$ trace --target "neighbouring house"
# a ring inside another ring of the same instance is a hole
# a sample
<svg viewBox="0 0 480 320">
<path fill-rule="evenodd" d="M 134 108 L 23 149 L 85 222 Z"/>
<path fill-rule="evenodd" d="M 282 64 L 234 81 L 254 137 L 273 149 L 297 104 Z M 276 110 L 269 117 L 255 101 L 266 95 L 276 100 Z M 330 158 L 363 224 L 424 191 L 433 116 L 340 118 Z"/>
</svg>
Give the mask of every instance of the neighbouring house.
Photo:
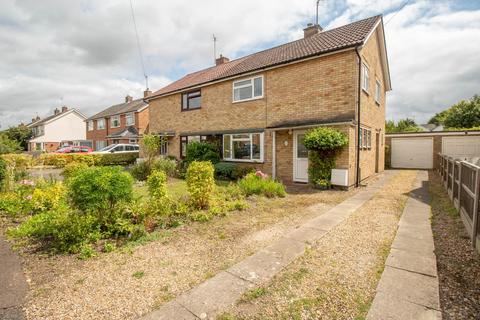
<svg viewBox="0 0 480 320">
<path fill-rule="evenodd" d="M 439 154 L 441 153 L 457 159 L 465 160 L 480 157 L 480 131 L 434 131 L 417 132 L 389 133 L 386 136 L 386 144 L 388 148 L 386 163 L 393 168 L 432 169 L 440 169 L 440 159 Z"/>
<path fill-rule="evenodd" d="M 126 95 L 124 103 L 111 106 L 104 110 L 94 115 L 86 120 L 86 135 L 88 140 L 92 141 L 94 150 L 99 150 L 111 144 L 122 143 L 130 143 L 134 144 L 138 143 L 141 135 L 148 132 L 149 124 L 149 105 L 142 99 L 133 100 L 132 96 Z M 144 98 L 148 96 L 152 92 L 147 89 L 144 93 Z"/>
<path fill-rule="evenodd" d="M 51 152 L 56 150 L 62 145 L 62 141 L 69 141 L 76 142 L 85 140 L 86 136 L 84 126 L 84 122 L 87 117 L 74 108 L 68 108 L 67 106 L 63 106 L 60 111 L 57 107 L 54 111 L 54 114 L 42 119 L 39 117 L 33 118 L 31 123 L 26 126 L 32 129 L 33 137 L 28 143 L 28 151 L 40 151 Z"/>
<path fill-rule="evenodd" d="M 349 145 L 342 151 L 337 160 L 333 184 L 350 187 L 384 169 L 385 94 L 391 87 L 382 16 L 375 16 L 330 30 L 324 30 L 318 25 L 310 25 L 304 29 L 304 38 L 230 61 L 221 55 L 217 60 L 215 66 L 189 74 L 154 93 L 146 99 L 150 105 L 150 133 L 164 136 L 168 142 L 162 153 L 181 158 L 185 156 L 186 145 L 192 141 L 210 141 L 218 143 L 223 160 L 254 167 L 286 183 L 299 182 L 308 182 L 308 153 L 302 142 L 306 130 L 320 126 L 329 126 L 345 133 L 349 139 Z"/>
</svg>

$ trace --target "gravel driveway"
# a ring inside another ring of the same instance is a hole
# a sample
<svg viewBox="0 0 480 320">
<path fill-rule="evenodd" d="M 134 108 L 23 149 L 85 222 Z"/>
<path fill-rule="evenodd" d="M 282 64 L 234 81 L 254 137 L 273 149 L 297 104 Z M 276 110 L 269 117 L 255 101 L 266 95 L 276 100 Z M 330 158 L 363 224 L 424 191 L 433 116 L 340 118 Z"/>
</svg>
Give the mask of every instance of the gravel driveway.
<svg viewBox="0 0 480 320">
<path fill-rule="evenodd" d="M 255 290 L 249 293 L 233 308 L 217 319 L 362 319 L 366 314 L 373 299 L 376 287 L 397 228 L 398 221 L 416 176 L 416 171 L 399 171 L 376 195 L 350 216 L 346 222 L 334 229 L 319 241 L 313 244 L 310 250 L 286 269 L 267 287 Z"/>
</svg>

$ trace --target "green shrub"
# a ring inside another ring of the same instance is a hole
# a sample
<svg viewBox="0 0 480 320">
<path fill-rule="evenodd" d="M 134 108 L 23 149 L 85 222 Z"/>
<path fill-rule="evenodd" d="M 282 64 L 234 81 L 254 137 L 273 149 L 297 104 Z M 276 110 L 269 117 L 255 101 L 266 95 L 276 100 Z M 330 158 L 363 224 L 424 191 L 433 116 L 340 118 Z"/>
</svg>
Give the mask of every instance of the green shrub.
<svg viewBox="0 0 480 320">
<path fill-rule="evenodd" d="M 78 172 L 68 181 L 69 190 L 68 195 L 73 205 L 83 211 L 96 210 L 114 210 L 117 204 L 121 201 L 128 201 L 132 199 L 133 195 L 133 187 L 132 189 L 133 180 L 130 174 L 126 172 L 120 167 L 90 167 Z"/>
<path fill-rule="evenodd" d="M 27 204 L 27 200 L 22 198 L 20 195 L 14 192 L 7 192 L 5 193 L 0 193 L 0 213 L 12 217 L 17 217 L 26 213 Z"/>
<path fill-rule="evenodd" d="M 65 198 L 66 190 L 65 186 L 61 183 L 57 182 L 53 183 L 46 183 L 44 182 L 36 187 L 33 192 L 31 200 L 32 204 L 32 209 L 36 212 L 40 212 L 50 210 L 55 208 L 60 205 L 61 201 Z"/>
<path fill-rule="evenodd" d="M 177 164 L 176 160 L 168 158 L 159 158 L 153 161 L 153 163 L 152 170 L 157 170 L 165 172 L 167 176 L 171 177 L 175 177 L 177 174 Z"/>
<path fill-rule="evenodd" d="M 30 217 L 19 226 L 13 229 L 9 229 L 7 233 L 10 237 L 17 238 L 23 238 L 50 246 L 55 249 L 62 252 L 76 253 L 80 250 L 83 244 L 100 239 L 100 234 L 97 226 L 95 217 L 89 214 L 80 214 L 63 205 L 52 210 L 46 211 Z"/>
<path fill-rule="evenodd" d="M 227 162 L 219 162 L 214 165 L 215 172 L 215 176 L 217 179 L 228 180 L 233 180 L 233 172 L 235 168 L 235 164 Z"/>
<path fill-rule="evenodd" d="M 125 165 L 129 165 L 135 163 L 137 158 L 139 157 L 139 153 L 137 152 L 130 152 L 126 153 L 115 153 L 101 154 L 101 157 L 97 160 L 96 165 L 104 166 Z"/>
<path fill-rule="evenodd" d="M 2 158 L 0 156 L 0 191 L 2 190 L 3 184 L 5 179 L 7 175 L 7 166 L 6 161 Z"/>
<path fill-rule="evenodd" d="M 146 161 L 142 161 L 131 166 L 130 171 L 131 174 L 136 180 L 141 181 L 146 181 L 151 172 L 151 168 L 150 164 Z"/>
<path fill-rule="evenodd" d="M 236 164 L 228 162 L 219 162 L 214 165 L 215 171 L 215 178 L 223 180 L 237 180 L 242 178 L 251 172 L 253 172 L 256 170 L 253 168 L 248 166 Z"/>
<path fill-rule="evenodd" d="M 325 127 L 319 127 L 314 129 L 310 130 L 305 134 L 304 143 L 305 147 L 309 150 L 328 151 L 334 151 L 340 149 L 348 144 L 348 140 L 347 136 L 343 133 L 331 128 Z"/>
<path fill-rule="evenodd" d="M 193 161 L 189 166 L 187 170 L 186 176 L 187 188 L 190 198 L 190 200 L 193 206 L 198 209 L 202 209 L 207 208 L 210 202 L 212 194 L 215 188 L 214 173 L 214 169 L 212 163 L 208 161 Z"/>
<path fill-rule="evenodd" d="M 187 144 L 186 151 L 185 161 L 188 165 L 194 161 L 209 161 L 213 164 L 220 162 L 220 156 L 218 148 L 216 144 L 205 142 L 198 142 L 194 141 Z"/>
<path fill-rule="evenodd" d="M 66 180 L 67 180 L 72 177 L 78 172 L 87 168 L 89 166 L 84 162 L 71 162 L 66 165 L 65 165 L 61 174 L 64 178 Z"/>
<path fill-rule="evenodd" d="M 155 199 L 159 199 L 163 198 L 167 196 L 167 177 L 164 171 L 154 170 L 150 175 L 147 180 L 147 183 L 150 196 Z"/>
<path fill-rule="evenodd" d="M 286 193 L 284 185 L 269 178 L 263 177 L 254 173 L 248 173 L 245 177 L 238 181 L 239 188 L 248 196 L 253 195 L 263 195 L 267 197 L 285 197 Z"/>
<path fill-rule="evenodd" d="M 304 143 L 305 146 L 309 151 L 308 155 L 309 159 L 309 166 L 308 170 L 309 180 L 314 186 L 323 189 L 330 187 L 331 175 L 331 171 L 335 166 L 335 159 L 339 151 L 348 144 L 348 137 L 343 133 L 331 128 L 325 127 L 319 127 L 309 131 L 305 134 Z"/>
</svg>

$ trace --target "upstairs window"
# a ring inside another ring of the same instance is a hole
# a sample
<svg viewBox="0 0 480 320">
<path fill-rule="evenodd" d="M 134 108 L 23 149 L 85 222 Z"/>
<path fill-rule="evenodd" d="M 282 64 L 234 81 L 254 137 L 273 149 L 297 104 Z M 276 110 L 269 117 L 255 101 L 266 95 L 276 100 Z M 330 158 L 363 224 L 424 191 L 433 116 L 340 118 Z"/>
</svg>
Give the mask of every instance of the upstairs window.
<svg viewBox="0 0 480 320">
<path fill-rule="evenodd" d="M 93 131 L 94 129 L 93 125 L 93 121 L 91 120 L 90 119 L 87 123 L 87 130 L 89 131 Z"/>
<path fill-rule="evenodd" d="M 370 81 L 369 74 L 369 70 L 366 64 L 362 64 L 362 89 L 366 92 L 368 93 L 369 91 L 369 85 Z"/>
<path fill-rule="evenodd" d="M 115 115 L 111 117 L 111 128 L 116 128 L 120 126 L 120 115 Z"/>
<path fill-rule="evenodd" d="M 375 94 L 375 102 L 378 104 L 380 104 L 381 94 L 381 85 L 379 81 L 377 80 L 376 79 Z"/>
<path fill-rule="evenodd" d="M 182 111 L 192 110 L 201 108 L 201 90 L 196 90 L 198 91 L 194 91 L 182 94 Z"/>
<path fill-rule="evenodd" d="M 233 102 L 247 101 L 249 100 L 258 99 L 263 97 L 263 76 L 254 77 L 249 79 L 245 79 L 233 82 Z"/>
<path fill-rule="evenodd" d="M 132 113 L 127 113 L 125 117 L 127 127 L 128 126 L 130 126 L 135 124 L 135 119 L 133 111 Z"/>
<path fill-rule="evenodd" d="M 105 129 L 105 119 L 101 118 L 103 119 L 98 119 L 97 122 L 97 130 L 100 130 Z"/>
</svg>

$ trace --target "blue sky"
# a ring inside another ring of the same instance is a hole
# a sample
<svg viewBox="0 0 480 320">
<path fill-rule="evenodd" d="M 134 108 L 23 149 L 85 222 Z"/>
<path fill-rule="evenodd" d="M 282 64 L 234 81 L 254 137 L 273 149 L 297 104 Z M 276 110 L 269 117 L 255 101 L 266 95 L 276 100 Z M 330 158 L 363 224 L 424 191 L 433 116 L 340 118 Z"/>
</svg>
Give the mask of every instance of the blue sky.
<svg viewBox="0 0 480 320">
<path fill-rule="evenodd" d="M 0 8 L 0 126 L 4 128 L 30 119 L 36 115 L 45 116 L 62 103 L 77 108 L 89 116 L 108 106 L 122 101 L 125 95 L 141 96 L 144 86 L 143 74 L 138 54 L 128 0 L 74 0 L 70 1 L 54 0 L 1 0 Z M 319 12 L 321 26 L 328 29 L 370 16 L 383 13 L 386 24 L 386 38 L 392 77 L 393 91 L 387 95 L 387 115 L 389 119 L 411 118 L 424 123 L 429 117 L 461 99 L 466 99 L 480 92 L 480 41 L 480 1 L 452 1 L 356 0 L 322 0 Z M 151 89 L 156 90 L 189 72 L 193 72 L 212 65 L 212 33 L 218 37 L 218 52 L 230 58 L 235 58 L 300 38 L 303 27 L 315 18 L 315 0 L 233 0 L 173 1 L 133 0 L 141 42 Z"/>
</svg>

